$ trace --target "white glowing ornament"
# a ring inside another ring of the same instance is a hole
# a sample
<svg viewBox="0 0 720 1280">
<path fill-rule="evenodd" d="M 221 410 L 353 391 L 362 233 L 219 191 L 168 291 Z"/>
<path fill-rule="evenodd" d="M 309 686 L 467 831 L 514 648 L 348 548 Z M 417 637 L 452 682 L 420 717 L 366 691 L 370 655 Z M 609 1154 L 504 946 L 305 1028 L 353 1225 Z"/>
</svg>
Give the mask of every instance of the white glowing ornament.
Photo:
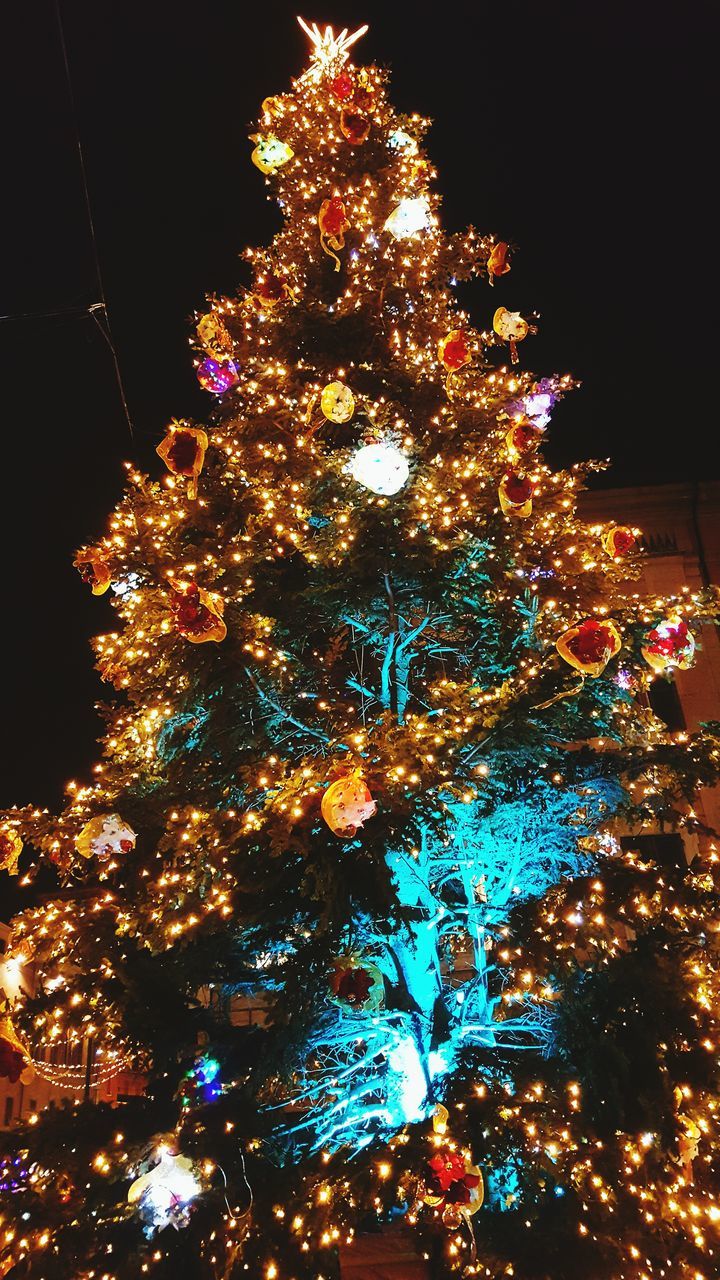
<svg viewBox="0 0 720 1280">
<path fill-rule="evenodd" d="M 391 443 L 378 442 L 361 447 L 352 458 L 349 470 L 354 480 L 372 492 L 382 496 L 392 496 L 402 489 L 409 477 L 409 464 L 406 456 Z"/>
<path fill-rule="evenodd" d="M 526 414 L 537 427 L 544 428 L 550 423 L 551 413 L 556 397 L 550 393 L 530 393 L 524 397 L 523 402 Z"/>
<path fill-rule="evenodd" d="M 388 146 L 393 150 L 407 154 L 415 154 L 417 150 L 417 142 L 412 136 L 402 129 L 395 129 L 388 137 Z"/>
<path fill-rule="evenodd" d="M 293 157 L 294 153 L 288 144 L 272 135 L 268 136 L 258 134 L 250 136 L 250 140 L 256 143 L 255 147 L 251 155 L 251 160 L 262 172 L 269 175 L 273 174 Z"/>
<path fill-rule="evenodd" d="M 388 231 L 397 239 L 404 239 L 430 227 L 430 210 L 426 197 L 402 198 L 383 226 Z"/>
<path fill-rule="evenodd" d="M 184 1212 L 192 1200 L 201 1192 L 202 1188 L 193 1171 L 193 1162 L 187 1157 L 173 1155 L 167 1148 L 159 1148 L 159 1162 L 151 1170 L 134 1181 L 128 1190 L 128 1203 L 138 1206 L 142 1214 L 153 1228 L 161 1230 L 171 1223 L 176 1224 L 183 1221 Z"/>
<path fill-rule="evenodd" d="M 131 571 L 125 577 L 111 583 L 111 591 L 122 599 L 136 591 L 140 587 L 142 580 L 140 575 Z"/>
</svg>

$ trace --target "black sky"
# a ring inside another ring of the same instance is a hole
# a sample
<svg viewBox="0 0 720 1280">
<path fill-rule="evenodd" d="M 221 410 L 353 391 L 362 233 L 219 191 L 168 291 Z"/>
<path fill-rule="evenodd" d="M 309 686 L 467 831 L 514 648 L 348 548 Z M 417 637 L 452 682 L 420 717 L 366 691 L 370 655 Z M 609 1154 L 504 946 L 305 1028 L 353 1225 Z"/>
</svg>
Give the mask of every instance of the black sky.
<svg viewBox="0 0 720 1280">
<path fill-rule="evenodd" d="M 358 59 L 393 64 L 395 105 L 434 117 L 428 148 L 440 172 L 445 224 L 455 230 L 469 222 L 519 244 L 511 274 L 491 296 L 479 281 L 464 298 L 482 325 L 497 304 L 541 313 L 541 334 L 522 348 L 523 363 L 542 373 L 572 370 L 585 384 L 556 414 L 548 453 L 552 462 L 613 454 L 616 463 L 602 482 L 609 485 L 705 478 L 719 473 L 712 453 L 717 421 L 714 253 L 717 234 L 715 64 L 720 31 L 714 3 L 590 3 L 586 0 L 430 3 L 322 0 L 305 18 L 372 28 L 358 48 Z M 0 325 L 0 416 L 4 469 L 0 514 L 4 567 L 4 764 L 0 779 L 0 802 L 57 804 L 67 778 L 87 776 L 98 726 L 92 703 L 107 694 L 93 672 L 87 638 L 113 624 L 110 606 L 91 597 L 70 565 L 75 547 L 99 534 L 121 488 L 124 457 L 161 471 L 152 449 L 171 415 L 203 416 L 208 401 L 195 384 L 187 342 L 187 318 L 207 292 L 228 292 L 246 276 L 237 256 L 246 244 L 268 241 L 279 222 L 249 157 L 248 131 L 264 95 L 283 90 L 304 65 L 306 43 L 287 0 L 60 0 L 110 315 L 136 434 L 132 442 L 122 415 L 108 351 L 89 318 L 22 320 Z M 83 306 L 98 296 L 53 0 L 29 0 L 6 9 L 3 20 L 4 228 L 0 313 L 23 313 Z"/>
</svg>

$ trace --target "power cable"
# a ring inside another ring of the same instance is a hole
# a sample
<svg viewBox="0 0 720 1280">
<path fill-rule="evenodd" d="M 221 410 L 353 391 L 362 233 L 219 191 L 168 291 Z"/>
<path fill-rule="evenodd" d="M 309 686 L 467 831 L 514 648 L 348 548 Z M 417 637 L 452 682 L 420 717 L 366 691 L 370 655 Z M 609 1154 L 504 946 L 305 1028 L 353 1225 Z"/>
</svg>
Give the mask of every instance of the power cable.
<svg viewBox="0 0 720 1280">
<path fill-rule="evenodd" d="M 131 439 L 134 441 L 134 432 L 124 387 L 116 348 L 112 336 L 95 229 L 83 150 L 67 49 L 59 0 L 54 0 L 54 5 L 67 84 L 72 123 L 74 128 L 77 152 L 83 188 L 86 211 L 92 248 L 96 281 L 100 302 L 92 304 L 83 310 L 92 317 L 106 342 L 112 357 L 118 390 Z M 27 316 L 20 318 L 36 318 Z"/>
</svg>

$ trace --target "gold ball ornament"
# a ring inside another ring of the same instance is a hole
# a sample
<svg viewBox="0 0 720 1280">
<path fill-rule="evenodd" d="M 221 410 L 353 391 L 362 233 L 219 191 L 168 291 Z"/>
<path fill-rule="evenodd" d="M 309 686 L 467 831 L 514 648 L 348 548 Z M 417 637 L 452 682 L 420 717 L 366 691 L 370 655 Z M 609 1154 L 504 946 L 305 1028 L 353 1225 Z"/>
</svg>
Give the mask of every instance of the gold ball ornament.
<svg viewBox="0 0 720 1280">
<path fill-rule="evenodd" d="M 513 312 L 504 307 L 499 307 L 495 312 L 493 318 L 493 328 L 496 334 L 509 344 L 512 363 L 518 363 L 517 343 L 523 340 L 529 334 L 537 331 L 535 326 L 531 326 L 519 312 Z"/>
<path fill-rule="evenodd" d="M 157 1165 L 133 1181 L 128 1191 L 128 1204 L 137 1209 L 152 1229 L 161 1230 L 170 1225 L 180 1227 L 186 1224 L 192 1202 L 203 1190 L 195 1163 L 187 1157 L 175 1154 L 163 1144 L 158 1151 L 159 1159 Z"/>
<path fill-rule="evenodd" d="M 320 405 L 326 419 L 337 424 L 343 424 L 347 422 L 354 416 L 355 402 L 351 389 L 338 380 L 326 385 L 322 391 Z"/>
<path fill-rule="evenodd" d="M 494 285 L 495 279 L 509 272 L 511 268 L 507 260 L 509 248 L 508 243 L 500 241 L 494 245 L 488 257 L 487 266 L 488 276 L 490 285 Z"/>
<path fill-rule="evenodd" d="M 199 342 L 210 355 L 220 359 L 232 352 L 233 344 L 229 333 L 217 312 L 212 311 L 201 316 L 196 326 L 196 332 Z"/>
<path fill-rule="evenodd" d="M 99 814 L 87 822 L 75 840 L 75 847 L 82 857 L 89 859 L 94 856 L 100 861 L 107 861 L 112 858 L 131 852 L 135 845 L 137 837 L 133 829 L 116 813 Z"/>
<path fill-rule="evenodd" d="M 18 861 L 23 849 L 23 843 L 17 832 L 11 828 L 1 828 L 0 833 L 0 870 L 14 876 L 18 875 Z"/>
<path fill-rule="evenodd" d="M 28 1049 L 16 1032 L 9 1013 L 7 1003 L 0 1004 L 0 1078 L 6 1078 L 10 1084 L 20 1083 L 25 1085 L 32 1080 L 35 1073 Z"/>
<path fill-rule="evenodd" d="M 385 221 L 384 227 L 397 241 L 409 238 L 429 229 L 431 225 L 431 209 L 425 196 L 419 197 L 406 197 L 402 199 Z"/>
<path fill-rule="evenodd" d="M 83 581 L 91 586 L 92 594 L 98 596 L 104 594 L 109 588 L 112 578 L 112 572 L 102 553 L 94 549 L 89 549 L 78 552 L 73 562 L 73 566 L 77 568 Z"/>
<path fill-rule="evenodd" d="M 323 795 L 321 803 L 321 815 L 335 836 L 346 839 L 352 838 L 368 819 L 375 815 L 377 807 L 359 769 L 355 769 L 349 774 L 332 782 Z"/>
</svg>

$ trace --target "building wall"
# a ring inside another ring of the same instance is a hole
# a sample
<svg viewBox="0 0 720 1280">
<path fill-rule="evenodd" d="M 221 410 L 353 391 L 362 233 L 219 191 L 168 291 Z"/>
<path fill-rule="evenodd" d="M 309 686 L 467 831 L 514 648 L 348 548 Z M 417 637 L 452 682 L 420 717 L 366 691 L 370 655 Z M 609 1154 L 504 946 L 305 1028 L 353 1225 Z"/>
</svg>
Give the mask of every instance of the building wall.
<svg viewBox="0 0 720 1280">
<path fill-rule="evenodd" d="M 671 595 L 687 587 L 694 592 L 712 584 L 720 585 L 720 481 L 695 484 L 688 483 L 586 492 L 580 498 L 580 513 L 590 521 L 611 521 L 641 529 L 646 558 L 638 590 L 643 594 Z M 693 667 L 674 676 L 686 728 L 691 732 L 704 722 L 720 719 L 720 631 L 715 624 L 694 628 L 698 649 Z M 720 830 L 720 787 L 704 791 L 696 810 L 709 827 Z"/>
</svg>

